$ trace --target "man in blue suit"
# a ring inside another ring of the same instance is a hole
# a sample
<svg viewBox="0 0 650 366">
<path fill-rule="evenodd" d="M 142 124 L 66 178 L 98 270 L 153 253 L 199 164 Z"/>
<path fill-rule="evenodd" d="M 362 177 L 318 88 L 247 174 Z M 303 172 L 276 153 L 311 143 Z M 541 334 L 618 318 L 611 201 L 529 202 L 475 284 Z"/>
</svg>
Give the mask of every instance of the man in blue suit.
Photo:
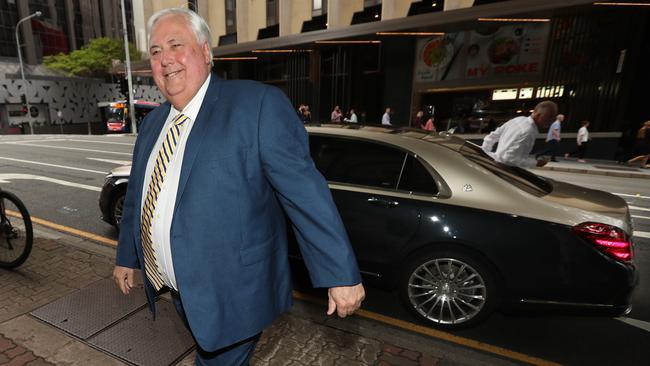
<svg viewBox="0 0 650 366">
<path fill-rule="evenodd" d="M 134 269 L 143 269 L 149 307 L 155 312 L 155 295 L 169 287 L 179 314 L 184 318 L 198 345 L 196 363 L 200 365 L 247 365 L 262 330 L 292 305 L 291 284 L 288 262 L 285 214 L 289 217 L 314 286 L 329 288 L 328 314 L 350 315 L 360 306 L 364 292 L 355 258 L 326 182 L 316 169 L 310 157 L 307 133 L 284 94 L 276 88 L 250 81 L 224 81 L 211 74 L 212 53 L 209 27 L 202 18 L 187 9 L 165 9 L 153 15 L 148 23 L 150 59 L 154 80 L 167 101 L 143 120 L 134 150 L 130 181 L 124 204 L 114 278 L 123 293 L 128 294 L 133 284 Z"/>
</svg>

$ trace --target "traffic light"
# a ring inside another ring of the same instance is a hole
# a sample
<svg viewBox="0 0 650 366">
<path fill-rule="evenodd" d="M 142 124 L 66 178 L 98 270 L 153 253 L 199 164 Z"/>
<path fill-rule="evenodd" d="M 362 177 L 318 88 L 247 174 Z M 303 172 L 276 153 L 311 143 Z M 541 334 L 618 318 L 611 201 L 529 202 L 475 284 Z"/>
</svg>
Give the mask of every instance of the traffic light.
<svg viewBox="0 0 650 366">
<path fill-rule="evenodd" d="M 28 111 L 27 105 L 26 96 L 25 94 L 21 94 L 21 113 L 22 115 L 26 115 Z"/>
<path fill-rule="evenodd" d="M 120 93 L 125 96 L 125 97 L 127 100 L 129 96 L 128 87 L 128 80 L 125 78 L 121 78 L 123 79 L 119 79 L 119 83 Z"/>
</svg>

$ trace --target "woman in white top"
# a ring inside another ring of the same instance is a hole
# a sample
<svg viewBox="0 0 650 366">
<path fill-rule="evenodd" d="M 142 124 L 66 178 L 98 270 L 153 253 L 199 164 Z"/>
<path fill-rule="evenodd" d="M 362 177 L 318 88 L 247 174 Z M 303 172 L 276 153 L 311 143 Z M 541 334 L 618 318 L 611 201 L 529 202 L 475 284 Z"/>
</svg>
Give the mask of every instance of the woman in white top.
<svg viewBox="0 0 650 366">
<path fill-rule="evenodd" d="M 565 154 L 565 157 L 569 157 L 571 155 L 578 154 L 578 162 L 585 163 L 584 157 L 586 152 L 586 149 L 590 139 L 589 134 L 588 127 L 591 121 L 585 120 L 581 122 L 581 127 L 578 132 L 576 139 L 577 144 L 577 148 L 570 155 L 569 153 Z"/>
</svg>

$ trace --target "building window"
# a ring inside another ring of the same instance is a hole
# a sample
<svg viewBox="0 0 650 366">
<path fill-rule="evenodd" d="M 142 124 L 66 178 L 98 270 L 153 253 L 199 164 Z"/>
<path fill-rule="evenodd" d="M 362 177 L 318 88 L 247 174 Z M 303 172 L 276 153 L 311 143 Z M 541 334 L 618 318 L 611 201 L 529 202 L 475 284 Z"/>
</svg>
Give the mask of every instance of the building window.
<svg viewBox="0 0 650 366">
<path fill-rule="evenodd" d="M 327 13 L 327 0 L 312 0 L 312 16 L 319 16 Z"/>
<path fill-rule="evenodd" d="M 237 33 L 236 14 L 236 0 L 226 0 L 225 4 L 226 6 L 226 10 L 225 14 L 226 18 L 226 34 Z"/>
<path fill-rule="evenodd" d="M 278 18 L 279 10 L 279 0 L 267 0 L 266 5 L 266 13 L 267 27 L 273 26 L 274 25 L 279 24 Z"/>
<path fill-rule="evenodd" d="M 198 8 L 197 1 L 195 0 L 189 0 L 188 3 L 188 9 L 189 9 L 197 13 L 198 13 Z"/>
<path fill-rule="evenodd" d="M 19 20 L 15 2 L 0 1 L 0 56 L 9 57 L 17 57 L 17 50 L 15 40 L 15 26 Z"/>
</svg>

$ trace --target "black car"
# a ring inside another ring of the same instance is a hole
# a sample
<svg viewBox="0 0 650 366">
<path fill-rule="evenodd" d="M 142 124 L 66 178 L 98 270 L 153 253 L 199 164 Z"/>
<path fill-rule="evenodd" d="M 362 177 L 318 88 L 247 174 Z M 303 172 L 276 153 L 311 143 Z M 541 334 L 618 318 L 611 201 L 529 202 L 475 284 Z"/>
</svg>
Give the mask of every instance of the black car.
<svg viewBox="0 0 650 366">
<path fill-rule="evenodd" d="M 472 325 L 484 319 L 497 307 L 513 304 L 589 309 L 612 316 L 630 311 L 630 296 L 637 283 L 633 252 L 631 221 L 626 201 L 614 195 L 540 177 L 526 170 L 502 165 L 492 160 L 477 145 L 447 134 L 434 135 L 407 129 L 392 129 L 364 126 L 308 126 L 311 153 L 316 166 L 327 180 L 353 246 L 365 281 L 398 291 L 407 308 L 424 321 L 443 328 L 455 328 Z M 100 204 L 104 220 L 118 227 L 129 167 L 114 169 L 108 176 L 100 197 Z M 300 252 L 292 245 L 291 256 L 300 259 Z"/>
</svg>

